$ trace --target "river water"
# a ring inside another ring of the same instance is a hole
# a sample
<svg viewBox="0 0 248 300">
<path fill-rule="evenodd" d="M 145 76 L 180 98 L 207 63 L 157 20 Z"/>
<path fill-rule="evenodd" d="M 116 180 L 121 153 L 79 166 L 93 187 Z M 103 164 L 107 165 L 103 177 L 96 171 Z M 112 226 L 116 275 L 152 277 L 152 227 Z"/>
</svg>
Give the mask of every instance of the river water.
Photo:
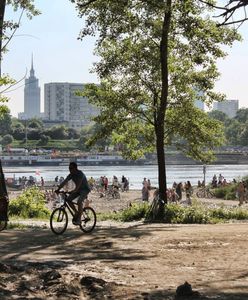
<svg viewBox="0 0 248 300">
<path fill-rule="evenodd" d="M 98 178 L 104 175 L 108 177 L 110 181 L 115 174 L 120 181 L 122 175 L 126 176 L 129 180 L 130 184 L 130 189 L 141 189 L 143 178 L 145 177 L 150 179 L 152 186 L 158 186 L 158 171 L 156 165 L 151 165 L 147 166 L 85 166 L 79 167 L 86 175 L 88 177 Z M 68 173 L 68 166 L 50 166 L 38 167 L 30 166 L 8 167 L 4 166 L 3 170 L 5 174 L 5 178 L 12 177 L 18 178 L 23 176 L 27 177 L 31 175 L 35 177 L 39 182 L 41 175 L 45 181 L 53 181 L 57 175 L 65 177 Z M 193 185 L 197 184 L 198 180 L 203 180 L 203 166 L 199 165 L 169 165 L 167 168 L 167 180 L 168 186 L 171 186 L 173 182 L 183 182 L 190 180 Z M 211 181 L 214 174 L 218 175 L 221 173 L 228 182 L 234 179 L 232 178 L 238 179 L 244 176 L 248 175 L 248 165 L 208 165 L 206 168 L 206 181 L 207 183 Z"/>
</svg>

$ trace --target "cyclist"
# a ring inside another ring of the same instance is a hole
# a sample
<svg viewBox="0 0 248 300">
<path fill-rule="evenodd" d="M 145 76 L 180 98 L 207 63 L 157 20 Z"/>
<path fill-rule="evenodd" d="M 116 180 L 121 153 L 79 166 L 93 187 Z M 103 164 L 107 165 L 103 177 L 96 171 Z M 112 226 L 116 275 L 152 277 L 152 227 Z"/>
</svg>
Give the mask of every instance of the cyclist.
<svg viewBox="0 0 248 300">
<path fill-rule="evenodd" d="M 72 180 L 73 181 L 75 185 L 75 189 L 71 192 L 67 199 L 68 203 L 73 210 L 74 212 L 74 216 L 72 222 L 76 225 L 80 225 L 81 223 L 81 217 L 83 209 L 83 202 L 87 197 L 90 191 L 90 188 L 86 177 L 84 173 L 78 169 L 77 165 L 74 161 L 69 164 L 69 174 L 65 179 L 64 181 L 59 184 L 58 189 L 54 192 L 58 193 L 61 188 L 65 185 L 66 185 L 68 181 Z M 78 197 L 77 203 L 78 207 L 78 211 L 76 208 L 73 202 L 71 201 Z"/>
</svg>

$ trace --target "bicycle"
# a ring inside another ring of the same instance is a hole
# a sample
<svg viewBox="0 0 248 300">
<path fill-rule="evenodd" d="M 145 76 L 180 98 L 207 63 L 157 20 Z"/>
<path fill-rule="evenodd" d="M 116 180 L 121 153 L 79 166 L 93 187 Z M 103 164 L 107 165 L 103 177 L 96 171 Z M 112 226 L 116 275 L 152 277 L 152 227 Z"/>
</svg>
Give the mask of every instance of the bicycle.
<svg viewBox="0 0 248 300">
<path fill-rule="evenodd" d="M 67 200 L 69 193 L 67 193 L 63 191 L 58 191 L 60 192 L 58 193 L 62 195 L 63 202 L 60 207 L 55 208 L 52 213 L 50 217 L 50 227 L 53 233 L 58 235 L 62 234 L 66 231 L 68 224 L 69 219 L 67 210 L 69 211 L 72 217 L 74 217 L 74 213 L 72 209 L 69 205 Z M 79 226 L 82 231 L 86 233 L 88 233 L 92 232 L 95 227 L 96 223 L 96 214 L 93 208 L 88 206 L 83 208 L 80 225 L 76 225 L 74 226 Z"/>
<path fill-rule="evenodd" d="M 196 196 L 199 198 L 214 198 L 215 196 L 213 192 L 208 188 L 202 187 L 204 188 L 202 188 L 198 191 L 196 192 Z"/>
</svg>

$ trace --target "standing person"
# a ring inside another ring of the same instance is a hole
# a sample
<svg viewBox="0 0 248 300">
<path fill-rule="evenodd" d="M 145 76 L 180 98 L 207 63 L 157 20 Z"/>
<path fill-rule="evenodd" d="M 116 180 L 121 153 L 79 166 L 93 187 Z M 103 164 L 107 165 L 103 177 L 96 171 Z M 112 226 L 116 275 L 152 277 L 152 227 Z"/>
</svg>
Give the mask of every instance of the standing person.
<svg viewBox="0 0 248 300">
<path fill-rule="evenodd" d="M 142 200 L 144 201 L 148 201 L 149 199 L 149 194 L 148 183 L 146 179 L 145 177 L 142 183 L 143 184 L 142 191 Z"/>
<path fill-rule="evenodd" d="M 193 193 L 193 188 L 190 182 L 191 181 L 187 181 L 185 185 L 185 191 L 187 196 L 187 194 L 192 195 Z"/>
<path fill-rule="evenodd" d="M 239 202 L 239 206 L 241 206 L 242 205 L 244 201 L 245 191 L 245 186 L 243 182 L 239 182 L 237 188 L 237 195 Z"/>
<path fill-rule="evenodd" d="M 41 187 L 44 188 L 44 179 L 45 178 L 41 177 Z"/>
<path fill-rule="evenodd" d="M 103 179 L 104 187 L 104 188 L 106 192 L 108 188 L 108 179 L 105 175 Z"/>
<path fill-rule="evenodd" d="M 60 183 L 57 190 L 54 192 L 58 193 L 61 188 L 68 183 L 68 181 L 72 180 L 75 184 L 75 188 L 68 197 L 67 199 L 68 203 L 74 212 L 73 224 L 78 225 L 82 224 L 81 223 L 81 218 L 83 207 L 83 202 L 87 197 L 90 191 L 90 188 L 86 177 L 84 173 L 77 168 L 77 164 L 75 162 L 71 162 L 69 165 L 69 174 L 64 181 Z M 78 211 L 76 208 L 73 202 L 71 201 L 78 197 L 77 203 L 78 207 Z"/>
<path fill-rule="evenodd" d="M 182 199 L 182 191 L 183 189 L 182 182 L 181 182 L 177 184 L 175 189 L 178 196 L 178 200 L 181 201 Z"/>
<path fill-rule="evenodd" d="M 151 182 L 149 178 L 147 181 L 147 187 L 150 192 L 151 189 Z"/>
</svg>

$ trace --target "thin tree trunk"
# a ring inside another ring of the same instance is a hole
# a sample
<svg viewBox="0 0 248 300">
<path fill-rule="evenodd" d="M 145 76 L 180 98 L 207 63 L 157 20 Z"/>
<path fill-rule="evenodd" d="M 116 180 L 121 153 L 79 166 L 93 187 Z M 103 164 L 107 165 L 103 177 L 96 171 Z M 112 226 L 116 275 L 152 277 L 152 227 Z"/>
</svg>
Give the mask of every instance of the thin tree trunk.
<svg viewBox="0 0 248 300">
<path fill-rule="evenodd" d="M 2 47 L 3 37 L 3 33 L 4 17 L 6 4 L 6 0 L 0 0 L 0 76 L 1 78 L 2 70 Z"/>
<path fill-rule="evenodd" d="M 158 168 L 159 190 L 159 195 L 161 200 L 165 201 L 160 203 L 159 215 L 158 217 L 163 215 L 164 209 L 164 203 L 167 203 L 167 196 L 166 192 L 167 188 L 166 179 L 166 167 L 165 158 L 164 135 L 165 115 L 167 107 L 168 101 L 168 41 L 169 33 L 171 18 L 171 12 L 172 0 L 168 0 L 166 10 L 164 16 L 162 35 L 160 46 L 161 75 L 162 79 L 162 89 L 160 105 L 158 111 L 156 123 L 156 140 L 157 152 Z"/>
</svg>

